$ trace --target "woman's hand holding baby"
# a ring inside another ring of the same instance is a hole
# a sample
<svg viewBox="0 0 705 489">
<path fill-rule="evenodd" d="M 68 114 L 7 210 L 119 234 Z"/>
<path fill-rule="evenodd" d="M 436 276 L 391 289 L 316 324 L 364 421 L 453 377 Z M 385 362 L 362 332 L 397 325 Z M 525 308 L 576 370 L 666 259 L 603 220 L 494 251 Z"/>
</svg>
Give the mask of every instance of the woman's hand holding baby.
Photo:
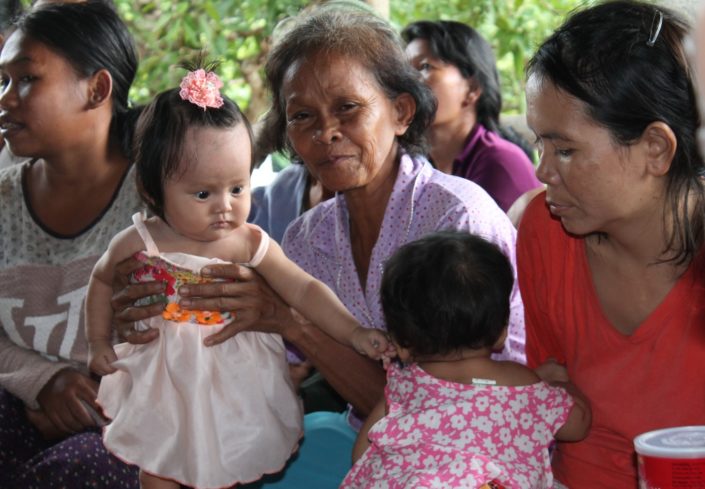
<svg viewBox="0 0 705 489">
<path fill-rule="evenodd" d="M 98 389 L 98 383 L 77 370 L 68 368 L 58 372 L 42 389 L 36 397 L 42 411 L 50 423 L 43 423 L 47 426 L 41 432 L 46 435 L 51 431 L 52 437 L 71 434 L 80 432 L 87 428 L 96 426 L 96 422 L 85 406 L 90 406 L 95 410 L 99 409 L 95 402 Z M 41 430 L 41 425 L 34 424 Z M 50 431 L 47 427 L 52 427 Z"/>
<path fill-rule="evenodd" d="M 561 383 L 566 383 L 570 382 L 566 367 L 552 358 L 547 360 L 544 364 L 534 369 L 535 373 L 544 381 L 550 384 L 558 382 Z"/>
<path fill-rule="evenodd" d="M 207 338 L 206 345 L 211 346 L 221 343 L 242 331 L 253 329 L 264 332 L 281 333 L 284 315 L 291 316 L 289 309 L 258 274 L 250 268 L 234 264 L 212 266 L 202 271 L 207 277 L 221 279 L 225 281 L 183 286 L 178 290 L 182 298 L 180 305 L 189 309 L 227 311 L 233 311 L 235 319 L 218 332 Z M 164 285 L 158 282 L 130 284 L 128 276 L 144 264 L 131 257 L 118 265 L 111 303 L 114 311 L 114 324 L 120 336 L 130 343 L 141 344 L 150 342 L 158 337 L 158 330 L 135 331 L 134 323 L 160 314 L 163 310 L 163 303 L 135 307 L 136 300 L 164 292 Z"/>
<path fill-rule="evenodd" d="M 135 271 L 145 265 L 134 258 L 129 258 L 116 265 L 115 280 L 113 287 L 114 292 L 111 301 L 111 305 L 114 312 L 113 319 L 114 326 L 120 337 L 132 344 L 141 344 L 148 343 L 156 339 L 159 333 L 157 329 L 148 329 L 144 331 L 138 331 L 134 329 L 134 324 L 138 321 L 159 315 L 164 310 L 164 304 L 160 302 L 142 306 L 136 306 L 135 302 L 143 298 L 164 293 L 165 287 L 162 282 L 147 282 L 136 284 L 131 284 L 128 277 Z"/>
<path fill-rule="evenodd" d="M 232 311 L 235 319 L 218 332 L 208 337 L 205 341 L 206 346 L 212 346 L 221 343 L 242 331 L 251 330 L 273 333 L 281 333 L 279 321 L 272 321 L 278 309 L 288 309 L 260 276 L 251 268 L 234 264 L 211 266 L 201 271 L 204 275 L 213 278 L 224 279 L 224 281 L 185 286 L 178 290 L 182 298 L 180 305 L 190 309 L 228 311 Z"/>
</svg>

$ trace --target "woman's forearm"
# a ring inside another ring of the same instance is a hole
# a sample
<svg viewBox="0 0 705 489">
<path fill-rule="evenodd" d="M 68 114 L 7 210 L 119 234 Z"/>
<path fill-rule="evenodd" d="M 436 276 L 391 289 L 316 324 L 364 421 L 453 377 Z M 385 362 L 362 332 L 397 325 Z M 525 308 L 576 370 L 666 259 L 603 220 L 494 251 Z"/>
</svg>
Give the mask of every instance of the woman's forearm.
<svg viewBox="0 0 705 489">
<path fill-rule="evenodd" d="M 36 398 L 41 389 L 56 373 L 72 366 L 65 362 L 53 362 L 44 358 L 38 353 L 16 345 L 5 334 L 0 334 L 0 386 L 22 400 L 28 406 L 35 409 L 39 407 Z"/>
</svg>

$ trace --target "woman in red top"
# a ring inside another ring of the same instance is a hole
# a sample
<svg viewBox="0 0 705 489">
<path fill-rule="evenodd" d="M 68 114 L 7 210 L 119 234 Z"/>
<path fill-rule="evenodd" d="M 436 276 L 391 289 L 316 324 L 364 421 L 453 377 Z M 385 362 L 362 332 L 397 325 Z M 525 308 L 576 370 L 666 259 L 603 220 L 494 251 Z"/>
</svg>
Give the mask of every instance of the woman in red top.
<svg viewBox="0 0 705 489">
<path fill-rule="evenodd" d="M 629 1 L 611 2 L 576 13 L 541 46 L 529 64 L 527 86 L 528 123 L 536 135 L 542 153 L 537 174 L 548 190 L 530 203 L 519 229 L 518 254 L 519 278 L 526 311 L 527 359 L 545 380 L 570 380 L 591 400 L 593 415 L 592 433 L 582 442 L 559 444 L 553 460 L 555 478 L 570 488 L 635 488 L 638 482 L 632 438 L 643 432 L 671 426 L 705 424 L 705 377 L 702 373 L 705 356 L 705 257 L 702 250 L 705 215 L 704 164 L 696 148 L 697 106 L 682 43 L 687 26 L 665 8 Z"/>
</svg>

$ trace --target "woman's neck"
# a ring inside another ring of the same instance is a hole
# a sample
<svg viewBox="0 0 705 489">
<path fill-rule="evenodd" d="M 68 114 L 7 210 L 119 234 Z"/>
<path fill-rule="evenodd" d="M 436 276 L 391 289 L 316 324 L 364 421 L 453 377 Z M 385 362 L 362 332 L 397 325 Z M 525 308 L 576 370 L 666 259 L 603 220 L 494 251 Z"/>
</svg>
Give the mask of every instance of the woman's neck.
<svg viewBox="0 0 705 489">
<path fill-rule="evenodd" d="M 665 210 L 663 201 L 659 199 L 655 205 L 642 211 L 639 216 L 624 222 L 617 222 L 610 226 L 607 232 L 591 235 L 586 238 L 586 247 L 589 257 L 611 261 L 628 266 L 639 268 L 653 267 L 654 264 L 665 261 L 673 257 L 672 252 L 668 251 L 669 240 L 673 227 L 674 218 Z"/>
<path fill-rule="evenodd" d="M 49 189 L 74 188 L 89 188 L 106 179 L 114 178 L 115 174 L 121 174 L 128 165 L 128 161 L 120 152 L 103 149 L 102 151 L 82 151 L 60 156 L 50 156 L 39 159 L 35 165 L 35 174 L 45 180 Z"/>
<path fill-rule="evenodd" d="M 429 128 L 427 134 L 431 148 L 430 155 L 435 167 L 441 171 L 448 174 L 452 173 L 453 163 L 458 154 L 463 150 L 468 136 L 474 127 L 476 122 L 476 118 L 474 114 L 468 114 L 463 117 L 458 118 L 443 124 L 433 125 Z"/>
<path fill-rule="evenodd" d="M 661 218 L 662 213 L 655 212 L 652 219 L 645 219 L 640 223 L 625 224 L 619 232 L 589 236 L 586 240 L 586 253 L 592 281 L 598 303 L 604 317 L 621 334 L 632 335 L 653 313 L 669 294 L 689 265 L 668 260 L 675 255 L 666 251 L 670 225 Z"/>
<path fill-rule="evenodd" d="M 110 203 L 129 166 L 129 161 L 122 154 L 119 148 L 106 145 L 92 145 L 88 148 L 50 155 L 38 160 L 29 169 L 27 180 L 28 201 L 35 215 L 44 226 L 61 235 L 73 235 L 83 230 L 99 216 Z"/>
<path fill-rule="evenodd" d="M 351 247 L 353 256 L 361 285 L 364 290 L 373 248 L 379 236 L 384 218 L 388 202 L 391 196 L 399 169 L 400 151 L 396 146 L 392 152 L 393 156 L 388 163 L 384 164 L 372 181 L 363 187 L 344 192 L 349 215 Z"/>
</svg>

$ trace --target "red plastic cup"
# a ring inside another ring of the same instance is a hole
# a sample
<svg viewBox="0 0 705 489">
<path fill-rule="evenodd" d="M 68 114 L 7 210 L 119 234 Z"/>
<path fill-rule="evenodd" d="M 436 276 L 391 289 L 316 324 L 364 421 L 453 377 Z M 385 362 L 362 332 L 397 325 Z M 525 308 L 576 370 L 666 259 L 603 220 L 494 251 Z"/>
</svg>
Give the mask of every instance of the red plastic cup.
<svg viewBox="0 0 705 489">
<path fill-rule="evenodd" d="M 645 433 L 638 436 L 634 439 L 634 445 L 637 453 L 639 480 L 639 489 L 705 489 L 705 426 L 685 426 L 658 430 Z"/>
</svg>

